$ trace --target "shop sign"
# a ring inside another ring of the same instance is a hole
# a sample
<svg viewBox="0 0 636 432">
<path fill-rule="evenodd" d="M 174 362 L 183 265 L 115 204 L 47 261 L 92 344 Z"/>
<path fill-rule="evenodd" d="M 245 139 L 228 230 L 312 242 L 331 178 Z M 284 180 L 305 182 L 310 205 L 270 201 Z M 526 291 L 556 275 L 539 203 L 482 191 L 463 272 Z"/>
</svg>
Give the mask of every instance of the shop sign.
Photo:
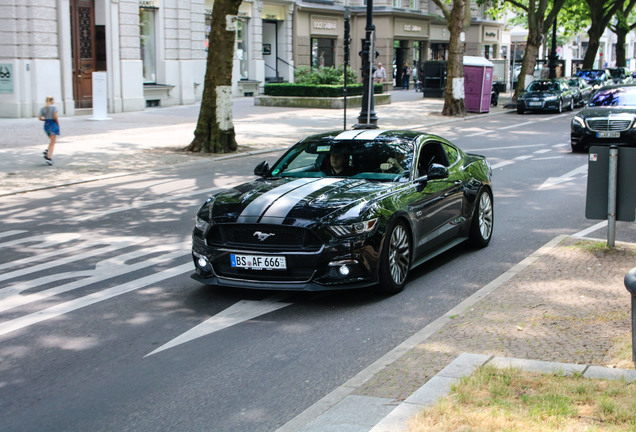
<svg viewBox="0 0 636 432">
<path fill-rule="evenodd" d="M 395 32 L 395 36 L 423 37 L 429 37 L 429 28 L 428 23 L 420 21 L 421 22 L 414 22 L 411 20 L 395 19 L 394 26 Z"/>
<path fill-rule="evenodd" d="M 146 8 L 158 8 L 159 6 L 159 0 L 139 0 L 139 7 Z"/>
<path fill-rule="evenodd" d="M 337 35 L 338 29 L 338 21 L 330 17 L 320 16 L 311 16 L 310 20 L 311 24 L 311 34 L 333 35 Z"/>
<path fill-rule="evenodd" d="M 484 27 L 483 30 L 483 41 L 498 41 L 498 39 L 499 29 L 495 27 Z"/>
<path fill-rule="evenodd" d="M 286 17 L 285 8 L 280 6 L 270 5 L 264 4 L 262 12 L 262 19 L 271 20 L 284 21 Z"/>
<path fill-rule="evenodd" d="M 0 64 L 0 93 L 14 93 L 13 82 L 13 64 Z"/>
</svg>

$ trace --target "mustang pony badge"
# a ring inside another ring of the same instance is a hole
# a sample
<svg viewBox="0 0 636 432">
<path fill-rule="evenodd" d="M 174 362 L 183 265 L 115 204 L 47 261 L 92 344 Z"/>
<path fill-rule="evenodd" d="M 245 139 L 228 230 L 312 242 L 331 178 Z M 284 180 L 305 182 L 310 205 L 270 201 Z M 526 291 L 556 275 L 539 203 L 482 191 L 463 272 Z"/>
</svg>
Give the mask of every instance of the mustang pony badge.
<svg viewBox="0 0 636 432">
<path fill-rule="evenodd" d="M 276 234 L 274 233 L 264 233 L 260 231 L 257 231 L 252 235 L 257 237 L 260 242 L 264 241 L 271 236 L 273 236 Z"/>
</svg>

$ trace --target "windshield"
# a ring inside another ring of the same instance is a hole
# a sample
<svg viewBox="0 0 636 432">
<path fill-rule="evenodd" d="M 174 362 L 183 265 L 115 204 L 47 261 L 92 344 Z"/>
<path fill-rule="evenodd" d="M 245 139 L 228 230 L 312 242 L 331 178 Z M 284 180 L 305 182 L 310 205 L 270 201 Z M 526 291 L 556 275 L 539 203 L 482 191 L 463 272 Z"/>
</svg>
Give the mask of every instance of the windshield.
<svg viewBox="0 0 636 432">
<path fill-rule="evenodd" d="M 528 86 L 527 91 L 532 92 L 554 92 L 558 91 L 558 87 L 557 83 L 540 81 L 535 81 Z"/>
<path fill-rule="evenodd" d="M 609 69 L 610 75 L 614 78 L 621 78 L 623 75 L 623 70 L 619 69 Z"/>
<path fill-rule="evenodd" d="M 593 80 L 602 78 L 604 72 L 600 70 L 584 70 L 586 71 L 581 71 L 577 72 L 577 76 L 579 76 L 584 78 L 588 80 Z"/>
<path fill-rule="evenodd" d="M 324 177 L 331 176 L 336 177 L 361 178 L 379 181 L 404 181 L 408 180 L 413 158 L 413 141 L 396 139 L 370 141 L 340 140 L 336 141 L 331 138 L 321 138 L 314 140 L 301 142 L 297 144 L 274 165 L 271 171 L 272 177 Z"/>
<path fill-rule="evenodd" d="M 588 106 L 625 106 L 636 107 L 636 87 L 619 87 L 615 88 L 602 89 L 596 92 L 589 102 Z"/>
</svg>

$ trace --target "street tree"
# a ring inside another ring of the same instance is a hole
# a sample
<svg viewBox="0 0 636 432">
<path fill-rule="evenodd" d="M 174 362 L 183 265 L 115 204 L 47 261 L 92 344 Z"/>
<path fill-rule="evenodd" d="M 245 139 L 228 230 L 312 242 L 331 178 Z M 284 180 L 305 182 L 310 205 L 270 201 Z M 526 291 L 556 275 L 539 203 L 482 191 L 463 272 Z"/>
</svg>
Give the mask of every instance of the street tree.
<svg viewBox="0 0 636 432">
<path fill-rule="evenodd" d="M 231 98 L 233 59 L 234 58 L 237 15 L 242 0 L 215 0 L 213 5 L 206 70 L 200 111 L 192 142 L 184 149 L 187 151 L 209 153 L 226 153 L 236 151 L 237 146 L 232 116 L 232 105 Z"/>
<path fill-rule="evenodd" d="M 444 0 L 432 0 L 441 10 L 447 22 L 447 27 L 449 31 L 449 52 L 447 60 L 447 79 L 444 97 L 445 99 L 442 114 L 446 116 L 462 116 L 466 114 L 464 88 L 463 48 L 463 44 L 461 40 L 461 33 L 468 29 L 471 23 L 471 18 L 470 7 L 466 4 L 466 0 L 449 0 L 453 3 L 448 3 Z"/>
<path fill-rule="evenodd" d="M 626 49 L 625 47 L 626 37 L 628 33 L 636 28 L 636 13 L 634 13 L 634 7 L 636 4 L 636 0 L 631 0 L 627 2 L 619 2 L 620 4 L 615 16 L 615 22 L 609 24 L 609 28 L 617 35 L 616 52 L 616 66 L 621 67 L 626 67 Z"/>
<path fill-rule="evenodd" d="M 525 50 L 520 71 L 517 85 L 513 97 L 515 101 L 526 86 L 526 77 L 532 76 L 536 66 L 536 60 L 539 54 L 541 45 L 544 41 L 548 32 L 554 23 L 557 16 L 564 4 L 566 0 L 496 0 L 493 5 L 496 8 L 503 9 L 504 3 L 508 3 L 515 8 L 520 9 L 527 18 L 527 25 L 528 33 Z"/>
<path fill-rule="evenodd" d="M 591 23 L 590 27 L 587 32 L 589 38 L 588 42 L 588 46 L 582 65 L 583 69 L 593 69 L 595 60 L 600 43 L 600 39 L 603 33 L 625 0 L 586 0 L 589 7 Z"/>
</svg>

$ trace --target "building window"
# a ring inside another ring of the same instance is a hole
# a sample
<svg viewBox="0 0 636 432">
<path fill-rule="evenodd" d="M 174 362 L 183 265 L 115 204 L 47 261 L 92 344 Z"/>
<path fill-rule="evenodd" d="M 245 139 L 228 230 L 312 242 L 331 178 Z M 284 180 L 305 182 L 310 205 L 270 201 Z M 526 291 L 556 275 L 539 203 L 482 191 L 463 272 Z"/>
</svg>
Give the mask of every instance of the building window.
<svg viewBox="0 0 636 432">
<path fill-rule="evenodd" d="M 410 9 L 413 10 L 418 10 L 420 9 L 419 0 L 410 0 Z"/>
<path fill-rule="evenodd" d="M 393 0 L 393 7 L 397 8 L 401 8 L 402 6 L 402 0 Z"/>
<path fill-rule="evenodd" d="M 335 66 L 335 39 L 319 38 L 311 38 L 311 62 L 312 68 L 329 67 Z"/>
<path fill-rule="evenodd" d="M 143 75 L 144 83 L 156 83 L 156 42 L 155 19 L 155 8 L 140 8 L 140 34 L 141 56 L 143 67 Z"/>
</svg>

